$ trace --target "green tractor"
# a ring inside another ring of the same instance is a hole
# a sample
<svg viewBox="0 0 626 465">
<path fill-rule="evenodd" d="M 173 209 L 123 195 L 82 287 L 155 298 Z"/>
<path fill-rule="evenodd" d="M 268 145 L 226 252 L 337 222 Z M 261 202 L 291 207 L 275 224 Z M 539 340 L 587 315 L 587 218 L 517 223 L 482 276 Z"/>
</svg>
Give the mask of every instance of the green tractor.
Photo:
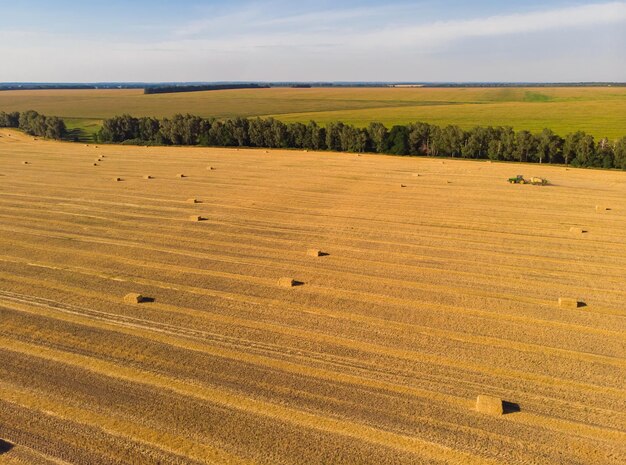
<svg viewBox="0 0 626 465">
<path fill-rule="evenodd" d="M 523 175 L 518 175 L 515 177 L 509 178 L 508 181 L 509 183 L 514 184 L 526 184 L 527 181 L 524 179 Z"/>
<path fill-rule="evenodd" d="M 516 177 L 508 178 L 508 182 L 512 184 L 526 184 L 539 185 L 544 186 L 549 184 L 549 181 L 547 179 L 538 177 L 533 177 L 526 179 L 521 175 L 517 175 Z"/>
</svg>

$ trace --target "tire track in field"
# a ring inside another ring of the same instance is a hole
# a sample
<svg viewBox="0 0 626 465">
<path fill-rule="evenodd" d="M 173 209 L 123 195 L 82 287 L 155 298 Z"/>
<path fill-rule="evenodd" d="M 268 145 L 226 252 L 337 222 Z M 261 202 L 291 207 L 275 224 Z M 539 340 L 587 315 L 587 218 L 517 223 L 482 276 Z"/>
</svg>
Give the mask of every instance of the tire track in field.
<svg viewBox="0 0 626 465">
<path fill-rule="evenodd" d="M 465 332 L 445 330 L 427 326 L 394 322 L 368 317 L 358 317 L 352 313 L 347 319 L 363 322 L 383 328 L 391 326 L 397 328 L 436 337 L 487 346 L 538 354 L 548 354 L 559 357 L 574 358 L 592 363 L 598 362 L 626 369 L 626 361 L 621 358 L 535 344 L 530 344 L 503 338 L 475 335 Z M 93 252 L 87 252 L 91 256 L 98 256 L 108 263 L 122 263 L 138 268 L 148 268 L 157 271 L 170 270 L 180 273 L 188 273 L 214 277 L 224 277 L 228 279 L 242 279 L 237 275 L 231 275 L 193 268 L 171 265 L 122 258 L 116 255 L 111 255 Z M 362 302 L 377 302 L 383 304 L 410 305 L 406 299 L 398 299 L 376 294 L 342 290 L 341 295 L 347 295 L 352 300 L 358 299 Z M 338 292 L 310 284 L 311 292 L 331 296 L 335 296 Z M 265 279 L 249 281 L 249 277 L 242 278 L 252 283 L 267 286 L 274 285 L 273 281 Z M 318 307 L 314 308 L 306 305 L 307 309 L 320 313 L 329 314 Z M 337 318 L 344 314 L 335 313 L 330 316 Z M 56 267 L 63 269 L 68 269 L 60 264 Z M 46 250 L 59 250 L 59 248 L 51 249 L 47 246 Z M 379 282 L 388 281 L 380 278 Z M 75 255 L 79 252 L 73 249 Z"/>
<path fill-rule="evenodd" d="M 289 234 L 311 234 L 309 230 L 303 228 L 303 223 L 293 223 L 289 226 L 278 227 L 275 222 L 264 221 L 259 225 L 252 225 L 249 219 L 244 223 L 227 222 L 224 216 L 219 221 L 208 218 L 204 223 L 216 226 L 226 226 L 252 230 Z M 115 212 L 125 218 L 131 216 L 131 220 L 107 217 L 100 217 L 83 213 L 67 212 L 60 210 L 46 210 L 47 213 L 55 212 L 66 215 L 78 217 L 106 219 L 109 224 L 114 223 L 128 224 L 139 218 L 152 222 L 163 219 L 168 224 L 185 222 L 185 218 L 188 213 L 188 208 L 179 217 Z M 470 250 L 478 252 L 483 252 L 486 243 L 492 247 L 497 245 L 497 241 L 485 241 L 485 234 L 494 231 L 481 231 L 480 239 L 469 238 L 462 236 L 453 238 L 439 234 L 416 234 L 409 231 L 402 231 L 404 237 L 408 236 L 422 240 L 426 238 L 441 242 L 443 237 L 448 243 L 452 238 L 456 241 L 477 246 L 472 248 L 465 247 L 452 249 L 458 251 L 465 251 Z M 573 238 L 567 230 L 572 223 L 570 222 L 560 230 L 560 234 L 550 237 L 555 240 L 566 241 L 577 246 L 606 244 L 615 247 L 616 243 L 591 239 L 591 236 L 583 239 L 579 238 Z M 532 255 L 532 257 L 544 260 L 551 260 L 547 253 L 552 253 L 556 245 L 546 246 L 545 242 L 533 235 L 526 235 L 525 238 L 535 240 L 534 251 L 539 247 L 544 247 L 545 253 L 541 255 Z M 402 243 L 378 240 L 374 241 L 369 240 L 369 242 L 391 245 L 398 245 L 407 246 L 406 242 Z M 461 227 L 457 225 L 444 228 L 446 232 L 450 230 L 457 231 L 462 230 L 466 232 L 472 231 L 466 227 Z M 616 260 L 623 258 L 623 254 L 613 254 L 609 251 L 604 251 L 603 256 L 610 257 Z M 517 235 L 515 233 L 497 232 L 500 236 L 504 236 L 509 240 Z M 489 251 L 510 258 L 511 251 L 498 252 Z M 327 236 L 334 242 L 342 236 L 336 233 L 333 236 Z M 201 204 L 197 204 L 194 211 L 202 211 Z M 411 226 L 424 227 L 420 222 Z M 440 250 L 439 246 L 430 246 L 435 250 Z M 110 213 L 110 210 L 100 209 L 104 213 Z M 369 223 L 370 219 L 364 218 L 363 222 Z M 579 259 L 568 259 L 568 261 L 574 262 Z M 427 247 L 420 243 L 419 247 Z M 328 229 L 323 232 L 328 235 Z M 605 265 L 611 267 L 610 262 Z M 563 261 L 563 258 L 556 261 Z M 358 233 L 357 229 L 353 233 Z M 443 228 L 439 225 L 439 229 Z"/>
<path fill-rule="evenodd" d="M 55 245 L 55 249 L 85 256 L 100 256 L 108 262 L 120 262 L 139 269 L 171 270 L 203 276 L 207 276 L 244 282 L 265 287 L 274 287 L 275 279 L 260 277 L 228 272 L 203 269 L 124 258 L 117 254 L 113 255 L 90 251 L 84 251 Z M 339 297 L 363 303 L 376 302 L 384 305 L 393 304 L 412 307 L 415 303 L 407 298 L 393 297 L 387 294 L 376 294 L 359 289 L 335 288 L 309 283 L 305 289 L 299 290 L 305 294 L 320 294 L 332 297 Z M 315 275 L 331 279 L 341 275 L 351 277 L 354 282 L 362 288 L 365 280 L 374 280 L 406 289 L 411 289 L 434 294 L 458 294 L 448 285 L 441 285 L 359 274 L 353 272 L 340 270 L 333 272 L 325 270 L 317 270 Z M 548 308 L 554 308 L 554 301 L 528 297 L 520 297 L 514 294 L 504 294 L 500 292 L 488 292 L 475 289 L 464 285 L 455 289 L 467 295 L 542 306 Z M 232 264 L 273 268 L 272 264 L 260 259 L 233 259 L 227 256 L 202 252 L 189 252 L 182 255 Z M 590 309 L 585 310 L 585 313 L 608 314 L 620 317 L 626 314 L 617 310 L 604 308 L 594 304 Z M 51 250 L 49 246 L 43 247 L 27 241 L 20 241 L 23 246 L 32 249 L 46 251 Z M 288 264 L 289 269 L 297 270 L 310 275 L 311 271 L 307 266 Z M 178 255 L 176 251 L 158 247 L 151 250 Z M 540 324 L 551 324 L 545 319 L 530 318 L 534 322 Z M 502 318 L 502 313 L 486 312 L 498 319 Z M 130 248 L 144 248 L 140 245 L 128 244 Z M 126 246 L 126 244 L 115 241 L 111 245 Z M 420 303 L 421 306 L 430 302 Z M 442 304 L 437 302 L 438 308 Z"/>
<path fill-rule="evenodd" d="M 386 346 L 353 340 L 318 332 L 314 335 L 316 340 L 350 348 L 354 348 L 374 354 L 383 354 L 391 357 L 409 361 L 429 363 L 436 365 L 441 365 L 462 370 L 469 370 L 487 375 L 491 374 L 513 379 L 523 379 L 527 381 L 550 385 L 561 384 L 581 390 L 591 390 L 599 393 L 603 392 L 623 397 L 625 390 L 559 378 L 516 370 L 485 366 L 478 364 L 455 360 L 440 356 L 423 354 L 408 350 L 401 350 Z M 219 315 L 209 315 L 203 312 L 186 309 L 182 313 L 194 314 L 226 323 L 260 329 L 264 329 L 298 337 L 308 338 L 312 336 L 311 331 L 278 325 Z M 213 295 L 204 289 L 181 285 L 173 286 L 169 284 L 152 280 L 135 278 L 128 281 L 159 288 L 186 292 L 199 295 Z M 168 311 L 181 312 L 179 308 L 162 304 L 153 304 L 157 308 L 161 308 Z M 82 269 L 71 269 L 76 273 L 87 273 Z M 60 269 L 52 265 L 45 265 L 46 268 Z M 92 276 L 101 276 L 99 273 Z"/>
<path fill-rule="evenodd" d="M 362 441 L 395 448 L 432 459 L 446 459 L 454 463 L 472 465 L 497 464 L 497 462 L 417 438 L 382 430 L 336 418 L 317 415 L 312 413 L 237 395 L 205 386 L 191 385 L 179 380 L 128 367 L 124 367 L 100 360 L 13 341 L 0 337 L 0 344 L 8 350 L 30 356 L 50 360 L 88 370 L 106 376 L 168 390 L 183 396 L 193 397 L 253 414 L 265 416 L 306 428 L 323 431 L 327 433 L 346 435 Z M 25 396 L 29 405 L 41 403 L 41 397 L 35 400 L 20 393 L 16 396 L 4 383 L 0 382 L 0 390 L 4 398 L 19 403 Z M 96 424 L 111 424 L 108 418 L 98 415 Z M 83 420 L 87 420 L 85 413 L 73 408 L 72 413 Z M 46 402 L 45 410 L 58 411 L 54 403 Z M 145 434 L 138 425 L 131 425 L 133 429 Z M 191 443 L 185 447 L 200 447 L 195 443 Z M 214 450 L 210 448 L 209 453 L 214 454 Z"/>
<path fill-rule="evenodd" d="M 112 238 L 104 239 L 100 236 L 92 236 L 85 234 L 74 234 L 62 231 L 38 228 L 16 227 L 9 228 L 0 226 L 3 230 L 13 232 L 26 233 L 34 236 L 67 238 L 87 243 L 100 243 L 116 246 L 120 245 L 133 247 L 138 246 L 149 245 L 151 250 L 156 250 L 165 238 L 174 242 L 181 243 L 175 236 L 169 235 L 144 233 L 144 236 L 155 238 L 156 242 L 145 242 L 140 243 Z M 372 265 L 383 265 L 390 267 L 412 270 L 427 270 L 436 272 L 472 276 L 471 272 L 462 272 L 456 269 L 411 265 L 361 258 L 350 257 L 350 262 L 357 262 Z M 213 245 L 232 248 L 235 243 L 240 248 L 271 253 L 276 253 L 278 249 L 253 245 L 248 242 L 237 243 L 220 241 L 208 238 L 200 240 L 186 237 L 184 241 L 199 246 Z M 459 259 L 441 259 L 431 255 L 403 254 L 396 252 L 386 252 L 386 256 L 397 256 L 403 259 L 433 261 L 440 263 L 455 263 L 466 268 L 471 265 L 475 265 L 476 261 L 471 261 Z M 514 273 L 514 277 L 522 271 L 530 278 L 537 277 L 543 279 L 550 277 L 558 278 L 564 275 L 551 270 L 543 269 L 534 270 L 521 266 L 514 266 L 498 264 L 498 269 L 508 269 Z M 372 249 L 360 249 L 336 245 L 332 247 L 333 251 L 340 250 L 361 254 L 365 251 L 372 253 Z M 618 275 L 606 275 L 606 269 L 602 266 L 603 276 L 612 283 L 622 282 L 626 269 Z M 162 251 L 177 255 L 200 256 L 184 249 L 167 249 L 163 248 Z M 302 259 L 302 252 L 281 249 L 281 254 L 297 259 Z M 588 272 L 580 272 L 572 270 L 567 272 L 567 276 L 577 276 L 582 278 L 588 276 Z M 56 220 L 53 225 L 66 225 L 75 228 L 75 224 Z M 89 227 L 95 231 L 110 232 L 108 228 Z M 296 241 L 289 241 L 294 244 L 301 244 Z M 493 276 L 501 279 L 501 274 Z M 16 219 L 14 217 L 8 217 L 4 218 Z M 342 257 L 334 257 L 335 260 Z"/>
<path fill-rule="evenodd" d="M 436 246 L 419 243 L 414 243 L 408 244 L 412 248 L 422 248 L 438 252 L 442 250 L 457 254 L 461 252 L 466 253 L 470 250 L 477 253 L 485 253 L 484 242 L 473 242 L 483 246 L 475 249 L 461 248 L 451 248 L 443 244 L 439 244 Z M 562 266 L 564 261 L 572 264 L 579 260 L 578 256 L 574 258 L 562 258 L 554 259 L 545 254 L 540 255 L 526 255 L 527 258 L 537 259 L 540 258 L 542 263 L 547 261 L 554 262 Z M 255 230 L 248 224 L 237 224 L 238 230 L 235 234 L 246 238 L 259 239 L 264 237 L 257 234 L 242 234 L 240 229 L 250 229 Z M 131 220 L 114 219 L 107 217 L 106 219 L 108 224 L 116 223 L 119 228 L 119 224 L 128 225 L 133 231 L 137 229 L 137 224 L 132 224 Z M 398 247 L 398 246 L 408 247 L 405 243 L 367 239 L 367 243 Z M 487 253 L 510 259 L 511 250 L 504 251 L 490 250 Z M 586 244 L 590 245 L 588 240 L 573 239 L 564 233 L 563 240 L 565 238 L 578 246 Z M 170 217 L 162 217 L 166 220 L 166 224 L 181 224 L 184 213 L 181 213 L 181 217 L 172 218 Z M 329 238 L 331 242 L 335 243 L 344 236 L 338 235 L 328 236 L 328 231 L 326 228 L 323 232 L 325 237 Z M 274 236 L 272 240 L 282 242 L 295 243 L 296 241 L 283 238 L 279 238 Z M 603 270 L 604 272 L 607 268 L 611 268 L 615 265 L 608 263 L 602 263 Z M 210 222 L 215 226 L 221 226 L 227 224 L 222 222 Z M 442 236 L 431 236 L 430 238 L 442 242 Z M 145 216 L 144 219 L 149 220 L 148 224 L 152 222 L 154 218 L 150 216 Z M 293 229 L 282 230 L 291 235 L 294 233 Z M 257 231 L 269 231 L 273 229 L 265 227 L 262 230 L 257 228 Z M 312 234 L 308 231 L 302 230 L 298 234 Z M 615 259 L 621 258 L 621 255 L 615 255 L 611 257 Z M 73 212 L 72 216 L 81 217 L 81 215 Z M 57 217 L 54 221 L 64 224 Z M 516 254 L 521 260 L 525 255 Z M 491 248 L 497 244 L 489 243 Z M 551 252 L 553 248 L 544 249 Z M 353 235 L 360 231 L 352 231 Z M 233 235 L 233 230 L 228 232 Z M 125 216 L 132 216 L 130 213 Z M 576 254 L 581 254 L 578 250 Z M 419 236 L 421 240 L 424 237 Z M 523 245 L 527 247 L 528 243 Z M 82 217 L 86 217 L 83 213 Z"/>
<path fill-rule="evenodd" d="M 492 346 L 540 354 L 548 353 L 556 356 L 576 358 L 590 362 L 600 362 L 622 368 L 626 367 L 626 360 L 619 358 L 532 344 L 528 344 L 505 339 L 483 336 L 478 336 L 456 331 L 447 331 L 430 327 L 415 325 L 397 325 L 396 327 L 444 338 L 488 346 Z M 264 286 L 273 286 L 274 282 L 267 279 L 252 280 L 248 277 L 241 278 L 240 275 L 234 275 L 179 266 L 148 263 L 142 260 L 123 259 L 118 256 L 89 252 L 90 256 L 100 256 L 106 263 L 123 263 L 138 268 L 146 268 L 161 271 L 168 269 L 181 273 L 191 273 L 200 275 L 238 280 L 242 279 L 247 282 Z M 359 300 L 363 302 L 376 302 L 384 304 L 406 305 L 410 303 L 405 299 L 399 299 L 360 292 L 342 290 L 341 294 L 348 297 L 352 300 Z M 336 295 L 337 291 L 333 291 L 310 284 L 312 291 L 330 296 Z M 83 267 L 69 267 L 59 264 L 55 268 L 73 271 L 81 270 L 89 274 L 94 271 Z M 387 320 L 382 321 L 372 318 L 366 320 L 360 319 L 365 322 L 384 326 L 390 324 Z M 315 307 L 314 311 L 320 312 L 322 309 Z M 42 262 L 42 266 L 54 266 Z M 125 276 L 124 280 L 132 279 Z M 72 250 L 75 255 L 78 251 Z"/>
<path fill-rule="evenodd" d="M 0 230 L 15 232 L 37 237 L 52 238 L 70 240 L 87 244 L 91 243 L 166 253 L 170 255 L 214 260 L 229 264 L 248 265 L 263 267 L 287 266 L 302 272 L 309 272 L 312 265 L 320 265 L 309 261 L 306 266 L 301 264 L 303 254 L 290 251 L 285 252 L 298 262 L 291 261 L 272 262 L 277 258 L 259 258 L 247 256 L 243 258 L 223 254 L 193 251 L 164 247 L 158 243 L 144 241 L 139 242 L 115 239 L 105 239 L 78 234 L 66 233 L 61 233 L 25 227 L 9 228 L 0 226 Z M 446 276 L 454 275 L 476 279 L 476 272 L 462 271 L 455 269 L 444 269 L 423 265 L 411 265 L 360 259 L 351 257 L 349 262 L 360 262 L 364 264 L 382 264 L 390 268 L 422 272 L 426 271 Z M 334 261 L 335 266 L 332 271 L 333 275 L 338 273 L 359 278 L 372 278 L 405 285 L 409 281 L 383 277 L 379 275 L 367 274 L 363 272 L 357 273 L 347 268 L 337 268 Z M 594 288 L 577 285 L 577 289 L 585 291 L 600 291 L 611 294 L 622 294 L 626 297 L 626 288 L 622 290 L 618 289 Z M 528 273 L 524 280 L 515 276 L 507 276 L 507 283 L 524 284 L 534 277 Z M 486 271 L 477 279 L 487 279 L 482 283 L 485 288 L 494 278 L 502 279 L 501 275 L 490 274 Z M 203 240 L 203 245 L 211 244 L 227 246 L 233 244 L 222 241 L 218 242 L 208 240 Z M 551 273 L 547 275 L 554 278 L 563 277 L 563 274 Z M 327 274 L 332 272 L 324 268 L 318 268 L 318 272 Z M 545 276 L 541 276 L 540 284 L 545 284 Z M 560 286 L 573 286 L 573 284 L 561 283 Z M 619 281 L 621 284 L 623 276 L 619 276 Z M 411 259 L 420 258 L 411 255 Z M 415 278 L 410 283 L 416 283 Z"/>
<path fill-rule="evenodd" d="M 207 321 L 213 321 L 210 315 L 207 317 L 204 311 L 200 311 L 193 309 L 168 306 L 161 304 L 159 308 L 163 308 L 163 311 L 169 314 L 176 314 L 187 315 L 187 314 L 198 321 L 206 320 Z M 341 367 L 355 366 L 353 361 L 347 364 L 343 362 L 336 364 L 337 360 L 344 360 L 344 358 L 337 359 L 335 355 L 330 356 L 314 353 L 308 351 L 307 356 L 309 360 L 317 360 Z M 82 300 L 87 299 L 106 300 L 112 304 L 116 304 L 116 299 L 103 296 L 101 293 L 89 292 L 75 288 L 71 288 L 72 293 L 80 295 Z M 287 351 L 282 345 L 280 349 L 271 351 L 275 355 L 279 353 L 288 353 L 291 358 L 296 356 L 300 357 L 300 352 L 295 353 L 291 350 Z M 468 386 L 471 384 L 465 379 L 459 378 L 452 382 Z M 54 289 L 62 289 L 66 291 L 68 285 L 59 286 L 58 284 Z M 420 372 L 420 378 L 426 380 L 428 379 L 433 380 L 430 376 L 426 378 Z M 441 372 L 438 378 L 443 378 L 447 379 L 449 378 Z M 46 287 L 52 286 L 50 280 L 46 280 Z M 29 280 L 24 280 L 33 284 L 37 284 L 36 280 Z M 470 392 L 476 392 L 477 384 Z M 441 379 L 437 379 L 437 384 L 442 384 Z M 232 320 L 228 320 L 227 324 L 232 324 Z M 380 366 L 377 371 L 381 370 Z"/>
<path fill-rule="evenodd" d="M 441 395 L 435 391 L 406 386 L 349 375 L 339 372 L 304 366 L 255 355 L 251 357 L 248 352 L 251 347 L 249 342 L 241 339 L 230 339 L 201 331 L 161 324 L 143 319 L 96 311 L 44 299 L 37 299 L 10 292 L 4 292 L 0 299 L 6 307 L 59 319 L 55 311 L 79 317 L 63 321 L 74 321 L 84 325 L 126 332 L 130 335 L 137 336 L 139 330 L 142 337 L 190 350 L 194 350 L 249 363 L 266 366 L 307 376 L 314 376 L 329 381 L 338 381 L 422 397 L 428 398 L 467 410 L 470 408 L 470 401 L 449 395 Z M 299 351 L 296 357 L 303 363 L 318 360 L 330 362 L 339 370 L 346 364 L 333 362 L 341 359 L 333 355 L 329 360 L 325 357 L 320 359 L 315 354 Z M 35 306 L 47 310 L 43 314 L 36 311 L 29 310 L 28 306 Z M 561 402 L 556 399 L 542 397 L 540 402 Z M 183 341 L 169 337 L 161 337 L 161 335 L 183 337 L 192 341 Z M 568 409 L 576 406 L 576 402 L 564 402 Z M 217 349 L 211 345 L 218 341 L 222 347 Z M 576 408 L 590 409 L 590 405 L 581 405 Z M 15 303 L 25 303 L 26 307 L 20 305 L 16 306 Z M 475 386 L 474 391 L 480 391 L 481 387 Z M 611 411 L 611 416 L 617 413 Z M 127 332 L 124 328 L 132 330 Z M 96 324 L 96 319 L 101 324 Z M 598 407 L 592 407 L 601 411 Z"/>
<path fill-rule="evenodd" d="M 216 321 L 214 316 L 208 315 L 202 310 L 178 307 L 174 307 L 170 305 L 158 304 L 156 307 L 161 309 L 168 314 L 174 314 L 187 315 L 199 321 L 205 320 L 207 321 Z M 117 303 L 117 299 L 104 296 L 100 293 L 86 291 L 73 287 L 69 289 L 65 283 L 63 286 L 57 285 L 52 285 L 50 279 L 45 280 L 45 286 L 49 288 L 60 289 L 64 290 L 71 289 L 70 292 L 80 295 L 82 299 L 92 299 L 101 300 L 105 299 L 112 304 Z M 19 280 L 37 285 L 37 281 L 24 278 Z M 9 279 L 15 282 L 15 278 L 5 275 L 4 280 Z M 225 321 L 227 325 L 232 325 L 234 321 L 229 319 Z M 466 384 L 465 380 L 459 378 L 456 382 Z M 261 305 L 253 302 L 249 305 L 256 306 Z M 249 325 L 250 320 L 245 318 L 245 320 Z M 319 358 L 316 354 L 313 358 Z M 281 351 L 286 350 L 282 347 Z M 306 310 L 301 311 L 308 313 Z M 218 322 L 224 320 L 216 320 Z"/>
<path fill-rule="evenodd" d="M 13 387 L 10 383 L 0 380 L 0 391 L 3 401 L 11 403 L 27 408 L 44 412 L 48 415 L 65 420 L 71 419 L 75 423 L 83 424 L 99 428 L 114 436 L 126 436 L 130 433 L 133 440 L 140 442 L 152 448 L 172 453 L 182 453 L 196 460 L 216 464 L 251 465 L 251 461 L 246 461 L 211 446 L 190 441 L 178 435 L 173 435 L 134 424 L 126 423 L 122 425 L 114 418 L 97 413 L 92 410 L 81 409 L 65 404 L 61 406 L 56 400 L 50 400 L 42 396 Z M 13 352 L 18 352 L 33 356 L 38 353 L 41 358 L 41 349 L 28 351 L 26 346 L 13 340 Z M 49 360 L 57 360 L 52 357 L 48 357 Z"/>
<path fill-rule="evenodd" d="M 386 218 L 382 217 L 350 216 L 346 214 L 354 209 L 348 209 L 341 215 L 335 206 L 333 214 L 320 212 L 314 213 L 310 212 L 310 208 L 297 207 L 290 215 L 294 214 L 315 220 L 322 218 L 329 220 L 340 221 L 350 220 L 370 223 L 375 222 L 383 223 L 387 226 L 391 225 L 402 226 L 418 226 L 424 229 L 434 230 L 431 236 L 425 236 L 433 238 L 441 236 L 433 233 L 444 231 L 448 233 L 462 230 L 465 234 L 477 232 L 499 235 L 528 236 L 534 239 L 539 237 L 535 231 L 550 231 L 554 233 L 540 237 L 557 238 L 563 235 L 564 229 L 555 225 L 578 223 L 582 222 L 583 218 L 573 218 L 569 215 L 562 215 L 562 219 L 551 213 L 552 220 L 541 223 L 535 218 L 532 223 L 532 233 L 521 232 L 517 216 L 512 216 L 507 226 L 511 231 L 495 231 L 491 228 L 468 226 L 467 221 L 462 221 L 469 215 L 482 213 L 482 209 L 476 208 L 474 212 L 465 209 L 453 218 L 457 221 L 451 224 L 450 211 L 445 224 L 441 224 L 440 217 L 435 215 L 425 216 L 430 212 L 420 212 L 420 223 L 415 223 L 397 220 L 397 215 L 390 215 Z M 81 199 L 61 197 L 33 197 L 27 194 L 6 193 L 7 196 L 20 197 L 25 197 L 32 201 L 28 204 L 32 208 L 33 200 L 38 201 L 42 199 L 58 200 L 54 205 L 76 207 L 82 209 L 95 209 L 94 205 L 104 205 L 128 207 L 151 212 L 145 217 L 154 217 L 155 213 L 160 213 L 165 210 L 173 212 L 179 211 L 179 208 L 152 204 L 138 204 L 108 201 L 93 199 Z M 204 194 L 202 204 L 204 208 L 216 208 L 234 210 L 242 210 L 247 212 L 285 215 L 285 209 L 254 207 L 217 202 L 218 198 L 208 200 Z M 144 200 L 170 203 L 177 206 L 186 203 L 182 200 L 173 200 L 166 198 L 138 197 Z M 604 215 L 603 222 L 610 221 L 622 221 L 613 212 L 611 216 Z M 378 208 L 384 211 L 389 211 L 389 203 L 381 203 Z M 608 234 L 609 237 L 623 238 L 620 234 Z M 413 202 L 406 202 L 399 207 L 411 206 Z M 503 226 L 502 218 L 498 223 L 499 228 Z M 250 197 L 247 201 L 253 201 L 256 197 Z M 103 188 L 102 193 L 110 192 Z M 79 193 L 83 189 L 75 188 Z M 619 241 L 611 244 L 619 244 L 623 241 Z M 211 186 L 216 187 L 212 180 Z M 598 220 L 596 212 L 594 219 Z M 82 202 L 88 205 L 84 205 L 77 202 Z M 139 198 L 133 195 L 133 199 Z"/>
</svg>

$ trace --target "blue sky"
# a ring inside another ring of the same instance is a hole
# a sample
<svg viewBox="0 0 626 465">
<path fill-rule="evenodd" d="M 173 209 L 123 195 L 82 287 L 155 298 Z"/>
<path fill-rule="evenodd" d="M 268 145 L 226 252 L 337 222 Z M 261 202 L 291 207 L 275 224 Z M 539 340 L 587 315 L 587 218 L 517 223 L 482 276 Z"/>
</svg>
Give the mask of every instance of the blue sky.
<svg viewBox="0 0 626 465">
<path fill-rule="evenodd" d="M 598 2 L 555 1 L 393 1 L 389 2 L 345 0 L 304 2 L 278 0 L 221 2 L 189 0 L 91 1 L 0 0 L 0 81 L 215 81 L 219 80 L 486 81 L 626 81 L 626 1 Z"/>
</svg>

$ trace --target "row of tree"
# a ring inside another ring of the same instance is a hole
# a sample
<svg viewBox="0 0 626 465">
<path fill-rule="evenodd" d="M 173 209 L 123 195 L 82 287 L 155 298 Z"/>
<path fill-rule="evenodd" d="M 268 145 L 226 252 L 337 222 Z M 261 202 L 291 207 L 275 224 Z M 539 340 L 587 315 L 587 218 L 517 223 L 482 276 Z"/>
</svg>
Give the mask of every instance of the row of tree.
<svg viewBox="0 0 626 465">
<path fill-rule="evenodd" d="M 16 112 L 7 113 L 5 112 L 0 112 L 0 127 L 17 128 L 31 135 L 36 136 L 44 137 L 52 139 L 63 139 L 67 134 L 66 126 L 63 120 L 58 117 L 41 115 L 35 111 L 30 110 L 22 113 Z"/>
<path fill-rule="evenodd" d="M 263 85 L 252 83 L 247 84 L 217 84 L 195 85 L 158 85 L 146 86 L 144 89 L 144 94 L 152 94 L 175 93 L 187 92 L 210 91 L 226 90 L 249 89 L 256 89 L 269 88 L 269 85 Z"/>
<path fill-rule="evenodd" d="M 563 138 L 547 128 L 537 135 L 525 130 L 515 131 L 509 127 L 476 127 L 467 131 L 455 126 L 442 127 L 425 123 L 415 123 L 404 126 L 394 126 L 390 129 L 380 123 L 371 123 L 367 128 L 360 128 L 340 122 L 330 123 L 323 127 L 312 121 L 307 124 L 297 123 L 287 124 L 271 118 L 263 119 L 251 119 L 239 118 L 223 120 L 207 119 L 191 115 L 178 115 L 160 120 L 153 118 L 135 118 L 129 115 L 122 115 L 104 121 L 103 126 L 97 137 L 100 142 L 169 145 L 190 145 L 289 148 L 354 152 L 367 152 L 404 155 L 474 158 L 526 162 L 569 164 L 576 166 L 626 169 L 626 137 L 614 142 L 606 138 L 596 141 L 593 136 L 579 131 Z"/>
<path fill-rule="evenodd" d="M 476 127 L 467 131 L 452 125 L 444 127 L 419 122 L 404 126 L 398 125 L 389 129 L 381 123 L 371 123 L 366 129 L 339 122 L 330 123 L 323 127 L 314 122 L 287 124 L 272 118 L 238 118 L 223 120 L 180 114 L 170 118 L 159 119 L 148 117 L 136 118 L 129 115 L 118 116 L 105 120 L 96 138 L 99 142 L 145 145 L 185 145 L 257 147 L 363 152 L 403 155 L 470 158 L 510 161 L 567 164 L 576 166 L 626 169 L 626 136 L 614 142 L 606 138 L 596 141 L 593 136 L 580 131 L 561 137 L 548 128 L 537 134 L 525 130 L 515 131 L 509 127 Z M 65 137 L 67 133 L 64 122 L 60 118 L 41 115 L 33 110 L 21 113 L 0 113 L 0 127 L 15 127 L 33 135 L 57 139 Z"/>
</svg>

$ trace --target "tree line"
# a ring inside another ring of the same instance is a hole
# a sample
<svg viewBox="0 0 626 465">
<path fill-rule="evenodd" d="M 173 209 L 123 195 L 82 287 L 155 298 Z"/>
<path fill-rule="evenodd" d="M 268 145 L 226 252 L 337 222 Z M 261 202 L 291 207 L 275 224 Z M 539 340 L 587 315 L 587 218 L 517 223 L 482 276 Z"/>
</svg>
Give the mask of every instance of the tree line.
<svg viewBox="0 0 626 465">
<path fill-rule="evenodd" d="M 42 115 L 32 110 L 24 112 L 14 112 L 8 113 L 4 112 L 0 112 L 0 127 L 20 129 L 30 135 L 44 137 L 52 139 L 63 139 L 67 134 L 67 129 L 63 120 L 59 117 Z"/>
<path fill-rule="evenodd" d="M 525 162 L 568 164 L 575 166 L 626 169 L 626 136 L 614 142 L 605 137 L 596 141 L 593 136 L 580 131 L 561 137 L 548 128 L 535 134 L 525 130 L 515 131 L 509 127 L 476 127 L 467 131 L 452 125 L 443 127 L 421 122 L 404 125 L 396 125 L 389 129 L 381 123 L 371 123 L 366 129 L 339 122 L 328 123 L 324 128 L 313 121 L 306 123 L 285 123 L 272 118 L 238 118 L 223 120 L 180 114 L 170 118 L 158 119 L 149 117 L 137 118 L 128 115 L 124 115 L 105 120 L 96 138 L 101 142 L 146 145 L 190 145 L 236 147 L 253 147 L 364 152 L 399 155 L 470 158 Z"/>
<path fill-rule="evenodd" d="M 253 147 L 378 153 L 383 154 L 458 158 L 564 164 L 582 167 L 615 168 L 626 170 L 626 136 L 618 140 L 599 139 L 580 131 L 561 137 L 548 128 L 536 134 L 525 130 L 515 131 L 509 127 L 477 127 L 467 130 L 453 125 L 441 126 L 420 122 L 390 127 L 375 122 L 364 128 L 335 121 L 322 126 L 313 121 L 306 123 L 285 123 L 272 118 L 236 118 L 223 120 L 178 114 L 171 118 L 135 117 L 128 115 L 118 116 L 105 120 L 95 139 L 102 143 L 117 143 L 137 145 L 189 145 L 235 147 Z M 32 135 L 60 139 L 68 134 L 63 120 L 57 117 L 47 117 L 34 111 L 8 113 L 0 112 L 0 127 L 16 127 Z"/>
<path fill-rule="evenodd" d="M 208 91 L 227 90 L 250 89 L 254 89 L 269 88 L 269 85 L 263 85 L 252 83 L 248 84 L 217 84 L 195 85 L 162 85 L 146 86 L 144 89 L 144 94 L 155 94 L 172 93 L 189 92 Z"/>
</svg>

